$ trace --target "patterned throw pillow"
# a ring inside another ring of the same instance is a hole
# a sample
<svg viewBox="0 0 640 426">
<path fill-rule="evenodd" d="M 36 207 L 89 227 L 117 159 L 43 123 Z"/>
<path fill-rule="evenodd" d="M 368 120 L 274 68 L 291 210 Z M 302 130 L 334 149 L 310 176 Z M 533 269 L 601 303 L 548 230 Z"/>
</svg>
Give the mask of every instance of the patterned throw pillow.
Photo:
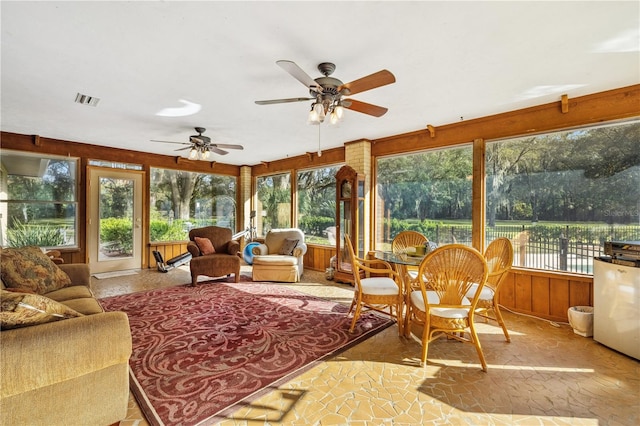
<svg viewBox="0 0 640 426">
<path fill-rule="evenodd" d="M 293 255 L 293 251 L 297 245 L 299 241 L 298 239 L 292 239 L 286 238 L 288 239 L 285 239 L 281 248 L 279 252 L 279 254 L 284 255 Z"/>
<path fill-rule="evenodd" d="M 84 315 L 60 303 L 41 295 L 24 293 L 20 293 L 2 290 L 0 293 L 0 329 L 10 329 L 23 327 L 45 323 L 70 318 L 80 317 Z"/>
<path fill-rule="evenodd" d="M 18 248 L 10 248 L 0 249 L 0 273 L 3 281 L 6 287 L 27 289 L 41 295 L 71 285 L 71 280 L 67 274 L 63 271 L 37 246 L 29 246 Z"/>
<path fill-rule="evenodd" d="M 198 237 L 194 237 L 194 239 L 202 255 L 207 255 L 216 253 L 215 249 L 210 239 L 206 238 Z"/>
</svg>

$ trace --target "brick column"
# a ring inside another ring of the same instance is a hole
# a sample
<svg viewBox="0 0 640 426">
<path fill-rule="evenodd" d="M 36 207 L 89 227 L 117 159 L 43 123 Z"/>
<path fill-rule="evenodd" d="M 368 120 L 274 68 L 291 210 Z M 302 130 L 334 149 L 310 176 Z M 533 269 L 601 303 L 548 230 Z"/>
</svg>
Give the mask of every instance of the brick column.
<svg viewBox="0 0 640 426">
<path fill-rule="evenodd" d="M 357 172 L 364 175 L 365 179 L 365 192 L 364 215 L 364 229 L 358 230 L 362 233 L 364 244 L 364 254 L 370 250 L 371 246 L 370 240 L 371 212 L 371 141 L 364 139 L 357 141 L 349 142 L 345 144 L 345 163 L 351 167 Z"/>
</svg>

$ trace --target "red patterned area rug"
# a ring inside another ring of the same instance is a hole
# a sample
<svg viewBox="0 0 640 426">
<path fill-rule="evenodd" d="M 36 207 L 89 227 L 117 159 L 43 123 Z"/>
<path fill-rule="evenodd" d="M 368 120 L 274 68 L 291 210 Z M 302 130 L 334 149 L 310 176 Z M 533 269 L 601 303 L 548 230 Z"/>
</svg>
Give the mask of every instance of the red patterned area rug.
<svg viewBox="0 0 640 426">
<path fill-rule="evenodd" d="M 121 310 L 128 314 L 133 338 L 133 353 L 130 360 L 132 389 L 150 425 L 205 425 L 215 423 L 250 401 L 300 374 L 319 362 L 391 326 L 391 321 L 372 312 L 363 314 L 354 333 L 349 333 L 348 306 L 302 293 L 274 283 L 231 283 L 210 281 L 199 283 L 195 288 L 187 285 L 100 299 L 102 306 L 109 311 Z"/>
</svg>

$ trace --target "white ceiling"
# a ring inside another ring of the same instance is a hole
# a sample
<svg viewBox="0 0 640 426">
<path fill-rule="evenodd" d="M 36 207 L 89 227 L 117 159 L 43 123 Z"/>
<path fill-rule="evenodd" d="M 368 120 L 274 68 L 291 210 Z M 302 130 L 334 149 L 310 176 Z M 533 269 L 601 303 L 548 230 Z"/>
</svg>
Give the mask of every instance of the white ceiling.
<svg viewBox="0 0 640 426">
<path fill-rule="evenodd" d="M 338 66 L 333 75 L 345 83 L 386 68 L 396 76 L 396 83 L 354 95 L 355 99 L 389 108 L 381 119 L 347 110 L 343 122 L 334 128 L 327 122 L 321 125 L 321 144 L 324 149 L 362 138 L 372 139 L 423 129 L 428 123 L 437 126 L 559 100 L 564 92 L 572 97 L 640 83 L 640 2 L 207 2 L 2 2 L 1 129 L 5 131 L 176 156 L 177 145 L 149 142 L 153 139 L 187 142 L 195 126 L 207 127 L 206 135 L 219 143 L 242 144 L 246 149 L 213 160 L 236 165 L 250 165 L 318 150 L 318 127 L 305 124 L 311 101 L 263 106 L 254 104 L 255 100 L 309 96 L 306 88 L 274 63 L 282 58 L 295 62 L 313 78 L 321 76 L 316 67 L 321 62 L 333 62 Z M 182 100 L 201 105 L 198 113 L 181 117 L 157 116 L 160 109 L 183 107 Z M 101 98 L 96 108 L 73 103 L 77 93 Z"/>
</svg>

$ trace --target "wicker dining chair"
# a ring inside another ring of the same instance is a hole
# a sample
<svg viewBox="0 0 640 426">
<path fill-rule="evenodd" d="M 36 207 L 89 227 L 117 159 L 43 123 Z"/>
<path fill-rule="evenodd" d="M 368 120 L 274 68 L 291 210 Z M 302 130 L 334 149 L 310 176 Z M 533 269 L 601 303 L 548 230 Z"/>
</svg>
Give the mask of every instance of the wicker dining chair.
<svg viewBox="0 0 640 426">
<path fill-rule="evenodd" d="M 408 230 L 410 231 L 402 231 L 396 235 L 396 236 L 392 241 L 391 249 L 394 254 L 402 254 L 410 252 L 417 246 L 424 246 L 429 243 L 429 241 L 426 236 L 418 232 Z M 404 268 L 405 277 L 404 278 L 406 283 L 412 288 L 417 288 L 418 283 L 417 281 L 418 267 L 410 266 L 406 265 Z"/>
<path fill-rule="evenodd" d="M 479 356 L 483 372 L 488 370 L 473 320 L 476 307 L 479 299 L 477 294 L 472 300 L 465 297 L 472 285 L 476 284 L 481 292 L 488 275 L 488 266 L 482 254 L 473 248 L 460 244 L 448 244 L 436 249 L 428 254 L 420 265 L 418 273 L 419 290 L 412 291 L 410 295 L 409 328 L 414 324 L 421 324 L 423 328 L 421 339 L 422 344 L 421 365 L 426 366 L 429 342 L 444 336 L 474 345 Z M 429 284 L 429 290 L 425 284 L 426 280 Z"/>
<path fill-rule="evenodd" d="M 388 262 L 377 259 L 364 259 L 356 256 L 349 236 L 345 235 L 344 239 L 347 243 L 354 279 L 354 296 L 349 311 L 349 315 L 355 309 L 349 331 L 353 332 L 356 323 L 362 311 L 363 307 L 372 310 L 386 314 L 398 321 L 399 335 L 403 336 L 403 305 L 404 299 L 399 276 Z M 365 274 L 375 273 L 375 276 L 366 277 Z M 390 310 L 386 313 L 385 308 Z"/>
<path fill-rule="evenodd" d="M 490 320 L 496 321 L 501 327 L 505 336 L 507 342 L 510 342 L 510 336 L 499 308 L 498 297 L 498 292 L 508 273 L 512 266 L 513 258 L 513 246 L 508 238 L 501 237 L 494 240 L 488 245 L 485 251 L 484 256 L 489 268 L 489 274 L 485 285 L 480 292 L 479 299 L 476 310 L 476 314 L 481 317 L 485 318 L 485 321 Z M 472 298 L 478 290 L 478 285 L 473 285 L 467 295 L 468 298 Z"/>
</svg>

